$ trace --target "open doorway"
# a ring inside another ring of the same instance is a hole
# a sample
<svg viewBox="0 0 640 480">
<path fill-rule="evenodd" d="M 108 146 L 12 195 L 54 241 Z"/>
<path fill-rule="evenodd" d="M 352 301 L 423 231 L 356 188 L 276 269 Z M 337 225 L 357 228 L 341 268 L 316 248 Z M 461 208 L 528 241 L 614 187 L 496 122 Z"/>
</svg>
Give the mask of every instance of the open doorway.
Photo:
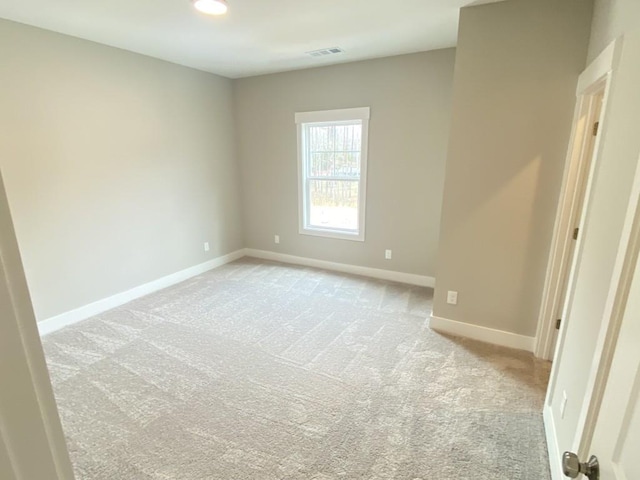
<svg viewBox="0 0 640 480">
<path fill-rule="evenodd" d="M 609 76 L 605 75 L 589 84 L 584 88 L 578 87 L 578 96 L 567 160 L 552 243 L 551 253 L 545 282 L 536 338 L 535 356 L 552 361 L 556 348 L 560 329 L 575 262 L 575 256 L 585 215 L 586 199 L 591 186 L 597 157 L 598 133 L 602 128 L 604 106 L 608 92 Z"/>
</svg>

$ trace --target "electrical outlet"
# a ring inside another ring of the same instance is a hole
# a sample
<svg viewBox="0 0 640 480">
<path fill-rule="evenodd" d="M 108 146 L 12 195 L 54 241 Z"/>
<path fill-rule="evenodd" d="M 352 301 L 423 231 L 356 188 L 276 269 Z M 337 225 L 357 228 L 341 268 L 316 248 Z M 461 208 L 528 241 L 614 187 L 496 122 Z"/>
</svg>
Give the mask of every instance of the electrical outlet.
<svg viewBox="0 0 640 480">
<path fill-rule="evenodd" d="M 563 396 L 560 409 L 560 413 L 561 419 L 563 419 L 565 415 L 566 408 L 567 402 L 567 395 L 566 391 L 563 391 Z"/>
<path fill-rule="evenodd" d="M 386 250 L 385 251 L 385 259 L 389 260 L 392 259 L 392 250 L 388 249 Z"/>
<path fill-rule="evenodd" d="M 275 234 L 274 239 L 275 244 L 279 244 L 280 242 L 280 236 Z"/>
<path fill-rule="evenodd" d="M 447 296 L 447 303 L 453 305 L 457 305 L 458 297 L 458 292 L 456 291 L 448 291 Z"/>
<path fill-rule="evenodd" d="M 209 242 L 205 242 L 204 245 L 204 251 L 207 252 L 211 249 L 210 248 Z"/>
</svg>

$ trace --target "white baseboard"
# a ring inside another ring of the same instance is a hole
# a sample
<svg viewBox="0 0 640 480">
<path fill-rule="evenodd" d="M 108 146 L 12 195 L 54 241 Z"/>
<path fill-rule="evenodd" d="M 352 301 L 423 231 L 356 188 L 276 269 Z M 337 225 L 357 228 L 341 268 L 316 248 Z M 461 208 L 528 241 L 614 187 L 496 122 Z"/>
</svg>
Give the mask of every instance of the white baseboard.
<svg viewBox="0 0 640 480">
<path fill-rule="evenodd" d="M 551 409 L 551 406 L 545 405 L 543 412 L 544 426 L 548 452 L 551 475 L 552 480 L 567 480 L 562 471 L 561 458 L 561 453 L 558 446 L 557 435 Z"/>
<path fill-rule="evenodd" d="M 241 249 L 234 252 L 186 269 L 81 307 L 38 322 L 38 329 L 41 336 L 45 335 L 122 305 L 138 298 L 168 287 L 225 264 L 229 263 L 246 256 L 337 271 L 403 283 L 433 288 L 436 280 L 432 277 L 332 262 L 254 249 Z"/>
<path fill-rule="evenodd" d="M 246 256 L 286 263 L 307 266 L 357 275 L 365 276 L 402 283 L 433 288 L 435 285 L 435 278 L 431 277 L 394 271 L 353 265 L 296 256 L 268 251 L 247 248 L 245 251 Z"/>
<path fill-rule="evenodd" d="M 131 289 L 64 313 L 38 322 L 38 329 L 41 336 L 47 335 L 64 327 L 81 321 L 149 294 L 176 284 L 245 256 L 244 248 L 231 253 L 163 277 Z"/>
<path fill-rule="evenodd" d="M 456 336 L 459 336 L 516 349 L 524 350 L 533 352 L 535 344 L 535 338 L 480 326 L 434 316 L 430 316 L 429 325 L 431 329 Z"/>
</svg>

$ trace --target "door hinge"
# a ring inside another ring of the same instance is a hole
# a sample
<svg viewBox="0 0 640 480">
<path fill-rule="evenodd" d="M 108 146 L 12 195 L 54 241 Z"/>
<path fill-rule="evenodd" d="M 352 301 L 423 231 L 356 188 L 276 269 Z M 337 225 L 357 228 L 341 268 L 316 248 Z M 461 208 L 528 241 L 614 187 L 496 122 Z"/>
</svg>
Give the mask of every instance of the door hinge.
<svg viewBox="0 0 640 480">
<path fill-rule="evenodd" d="M 561 323 L 561 319 L 557 319 L 556 322 L 555 328 L 558 330 L 560 329 Z"/>
<path fill-rule="evenodd" d="M 599 129 L 599 121 L 597 122 L 595 122 L 593 126 L 593 136 L 597 136 Z"/>
<path fill-rule="evenodd" d="M 579 228 L 576 227 L 573 232 L 573 239 L 576 240 L 578 239 L 579 232 Z"/>
</svg>

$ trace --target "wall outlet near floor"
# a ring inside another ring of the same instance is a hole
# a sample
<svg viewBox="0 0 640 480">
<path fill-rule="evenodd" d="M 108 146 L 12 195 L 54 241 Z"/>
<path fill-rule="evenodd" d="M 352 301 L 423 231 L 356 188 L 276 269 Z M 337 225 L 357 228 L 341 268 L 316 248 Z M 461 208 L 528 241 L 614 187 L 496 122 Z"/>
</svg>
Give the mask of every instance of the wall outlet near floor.
<svg viewBox="0 0 640 480">
<path fill-rule="evenodd" d="M 563 391 L 562 398 L 562 400 L 560 408 L 560 415 L 561 419 L 563 419 L 565 414 L 567 402 L 567 395 L 566 391 Z"/>
<path fill-rule="evenodd" d="M 279 235 L 275 235 L 274 238 L 274 242 L 275 244 L 279 244 L 280 242 L 280 237 Z"/>
<path fill-rule="evenodd" d="M 453 305 L 457 305 L 458 299 L 458 292 L 456 291 L 448 291 L 447 294 L 447 303 Z"/>
<path fill-rule="evenodd" d="M 392 250 L 388 249 L 386 250 L 385 251 L 385 259 L 389 260 L 392 259 Z"/>
<path fill-rule="evenodd" d="M 204 242 L 204 251 L 207 252 L 211 249 L 210 248 L 209 242 Z"/>
</svg>

